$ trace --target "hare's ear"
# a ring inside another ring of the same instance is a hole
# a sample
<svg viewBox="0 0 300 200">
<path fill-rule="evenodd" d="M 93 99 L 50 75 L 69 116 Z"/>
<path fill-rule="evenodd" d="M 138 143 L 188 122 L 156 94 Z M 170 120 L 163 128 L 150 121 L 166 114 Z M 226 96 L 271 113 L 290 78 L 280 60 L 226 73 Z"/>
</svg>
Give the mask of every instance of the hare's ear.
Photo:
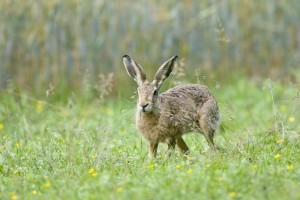
<svg viewBox="0 0 300 200">
<path fill-rule="evenodd" d="M 123 58 L 123 62 L 128 74 L 139 84 L 137 85 L 142 85 L 146 80 L 146 75 L 144 71 L 140 65 L 136 62 L 129 56 L 128 55 L 124 55 Z"/>
<path fill-rule="evenodd" d="M 175 62 L 178 57 L 177 55 L 175 56 L 174 56 L 163 64 L 158 70 L 156 73 L 153 83 L 155 84 L 158 89 L 160 88 L 164 80 L 169 76 L 173 69 L 175 64 Z"/>
</svg>

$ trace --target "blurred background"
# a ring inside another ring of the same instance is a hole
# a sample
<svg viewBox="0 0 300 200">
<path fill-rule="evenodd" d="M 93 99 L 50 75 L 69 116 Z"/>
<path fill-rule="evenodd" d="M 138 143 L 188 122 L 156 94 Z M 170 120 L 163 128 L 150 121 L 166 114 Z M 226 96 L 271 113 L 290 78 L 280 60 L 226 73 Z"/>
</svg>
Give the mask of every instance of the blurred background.
<svg viewBox="0 0 300 200">
<path fill-rule="evenodd" d="M 222 83 L 228 83 L 237 77 L 243 77 L 258 83 L 267 78 L 283 81 L 293 81 L 299 77 L 300 45 L 300 2 L 296 0 L 283 1 L 277 0 L 254 1 L 250 0 L 222 0 L 158 1 L 142 0 L 138 1 L 70 0 L 59 1 L 53 0 L 46 1 L 26 0 L 2 0 L 0 6 L 0 88 L 5 89 L 12 83 L 30 93 L 44 94 L 54 89 L 64 91 L 79 91 L 88 84 L 93 86 L 102 81 L 110 85 L 110 94 L 114 96 L 127 91 L 131 91 L 135 84 L 126 74 L 122 61 L 122 56 L 126 54 L 130 55 L 144 67 L 150 77 L 162 63 L 176 54 L 182 59 L 181 63 L 184 67 L 185 79 L 189 81 L 195 80 L 195 71 L 201 75 L 213 75 L 214 79 Z"/>
</svg>

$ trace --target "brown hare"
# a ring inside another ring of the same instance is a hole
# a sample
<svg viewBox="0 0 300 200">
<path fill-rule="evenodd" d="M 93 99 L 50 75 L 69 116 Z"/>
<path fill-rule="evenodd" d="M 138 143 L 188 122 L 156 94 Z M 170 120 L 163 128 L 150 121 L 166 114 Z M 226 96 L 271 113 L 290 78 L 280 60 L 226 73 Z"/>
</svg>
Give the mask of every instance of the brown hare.
<svg viewBox="0 0 300 200">
<path fill-rule="evenodd" d="M 210 147 L 217 148 L 213 141 L 214 134 L 219 122 L 219 117 L 218 106 L 215 98 L 205 85 L 193 84 L 186 84 L 176 86 L 161 94 L 159 94 L 159 90 L 162 85 L 164 80 L 170 75 L 174 67 L 175 62 L 178 56 L 173 57 L 162 65 L 157 71 L 154 79 L 151 83 L 146 80 L 146 75 L 142 67 L 129 56 L 124 54 L 123 58 L 123 62 L 128 73 L 137 82 L 138 86 L 137 90 L 138 94 L 136 120 L 136 124 L 139 131 L 149 142 L 149 158 L 156 157 L 158 145 L 161 142 L 168 144 L 168 154 L 170 155 L 175 148 L 176 143 L 183 154 L 188 153 L 189 149 L 182 137 L 183 134 L 188 132 L 195 131 L 203 134 Z"/>
</svg>

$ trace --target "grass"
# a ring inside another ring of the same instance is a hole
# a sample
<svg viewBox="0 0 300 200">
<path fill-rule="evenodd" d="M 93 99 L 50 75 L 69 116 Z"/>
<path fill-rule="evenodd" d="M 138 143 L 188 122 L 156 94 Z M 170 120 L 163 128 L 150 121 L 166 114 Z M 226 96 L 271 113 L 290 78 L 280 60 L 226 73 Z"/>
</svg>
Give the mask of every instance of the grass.
<svg viewBox="0 0 300 200">
<path fill-rule="evenodd" d="M 159 157 L 153 161 L 147 161 L 147 143 L 137 132 L 134 125 L 135 99 L 107 99 L 103 103 L 96 100 L 85 100 L 84 94 L 60 98 L 53 96 L 37 99 L 12 89 L 1 91 L 0 103 L 0 199 L 299 199 L 300 176 L 299 113 L 299 99 L 295 98 L 297 94 L 297 87 L 290 85 L 282 85 L 268 80 L 261 86 L 242 79 L 217 88 L 211 87 L 219 102 L 222 121 L 215 141 L 223 149 L 217 152 L 210 151 L 203 136 L 191 133 L 185 136 L 186 141 L 191 148 L 190 158 L 184 158 L 176 153 L 169 159 L 164 158 L 165 145 L 159 145 Z"/>
<path fill-rule="evenodd" d="M 135 1 L 106 1 L 92 0 L 88 1 L 70 0 L 58 1 L 15 0 L 11 1 L 0 1 L 0 60 L 0 88 L 5 88 L 7 80 L 14 80 L 25 89 L 30 91 L 39 90 L 41 86 L 46 88 L 50 82 L 55 86 L 68 85 L 74 89 L 81 85 L 84 76 L 87 71 L 91 72 L 91 79 L 96 80 L 99 73 L 115 72 L 117 83 L 122 84 L 127 78 L 127 74 L 123 73 L 121 59 L 124 54 L 131 55 L 146 68 L 153 72 L 155 68 L 176 53 L 181 58 L 185 58 L 187 65 L 191 71 L 201 66 L 226 80 L 228 72 L 241 70 L 250 75 L 259 77 L 269 75 L 274 78 L 278 78 L 288 80 L 294 77 L 300 61 L 299 32 L 300 5 L 298 0 L 280 1 L 268 0 L 264 1 L 236 0 L 217 1 L 205 0 L 200 1 L 194 0 L 177 2 L 166 0 L 162 2 L 145 0 Z"/>
</svg>

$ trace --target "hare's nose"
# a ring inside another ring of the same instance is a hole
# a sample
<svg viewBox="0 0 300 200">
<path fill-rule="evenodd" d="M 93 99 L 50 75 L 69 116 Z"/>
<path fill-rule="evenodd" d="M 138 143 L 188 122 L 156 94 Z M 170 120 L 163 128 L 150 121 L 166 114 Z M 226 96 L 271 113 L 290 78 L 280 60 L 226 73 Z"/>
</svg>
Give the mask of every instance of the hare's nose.
<svg viewBox="0 0 300 200">
<path fill-rule="evenodd" d="M 145 112 L 145 108 L 150 104 L 148 103 L 144 105 L 141 105 L 143 111 Z"/>
<path fill-rule="evenodd" d="M 144 110 L 149 104 L 148 103 L 146 104 L 141 106 Z"/>
</svg>

